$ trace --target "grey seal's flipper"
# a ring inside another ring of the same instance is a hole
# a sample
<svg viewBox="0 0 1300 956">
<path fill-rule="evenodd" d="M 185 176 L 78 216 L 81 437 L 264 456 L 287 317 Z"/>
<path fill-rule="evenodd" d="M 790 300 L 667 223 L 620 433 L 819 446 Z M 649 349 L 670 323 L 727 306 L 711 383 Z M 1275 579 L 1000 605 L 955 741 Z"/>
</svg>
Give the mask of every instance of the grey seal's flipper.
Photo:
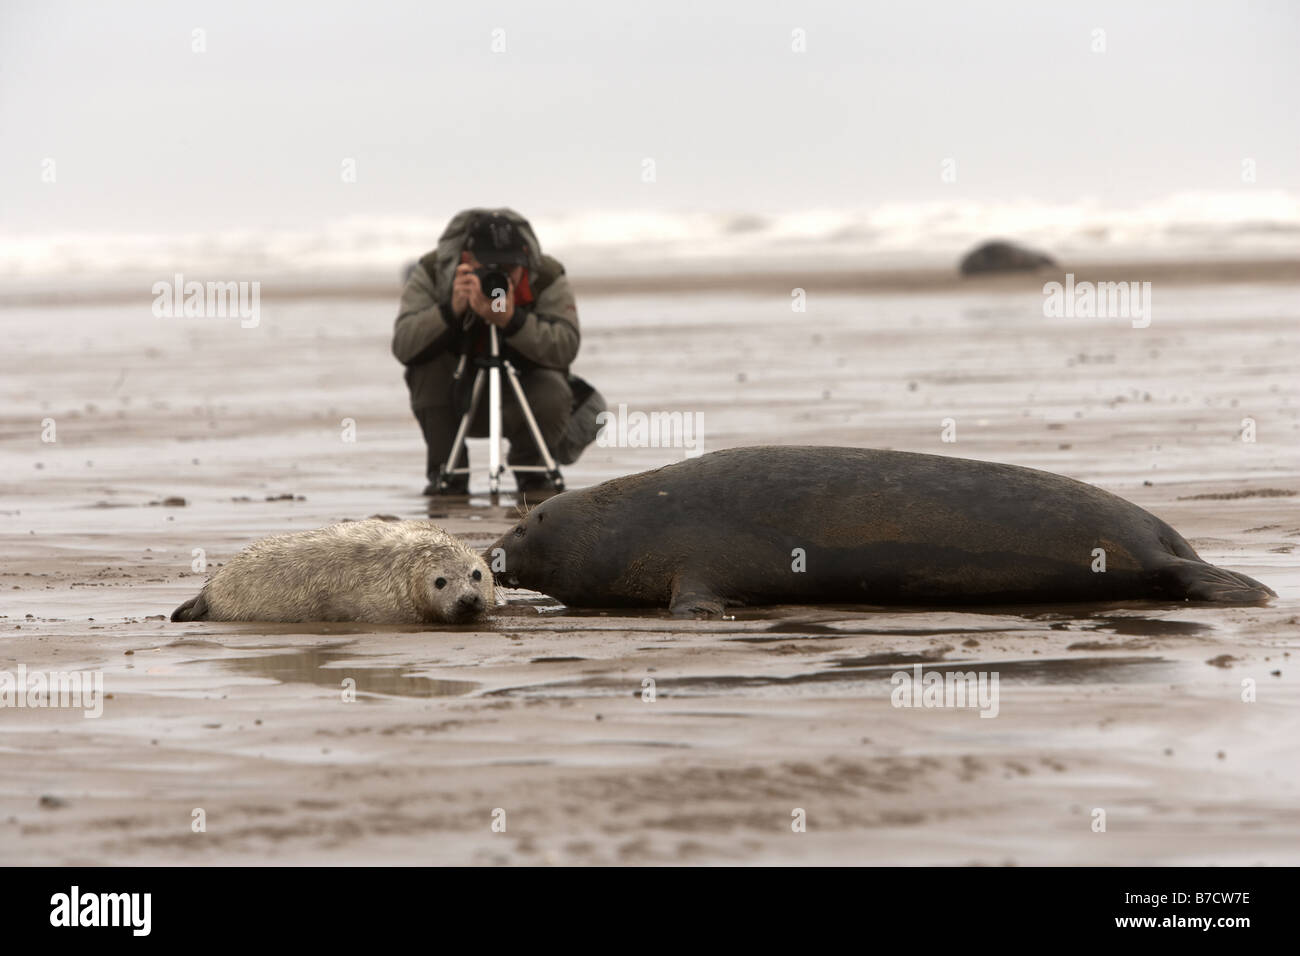
<svg viewBox="0 0 1300 956">
<path fill-rule="evenodd" d="M 703 615 L 713 617 L 721 616 L 724 608 L 723 600 L 713 593 L 711 589 L 687 575 L 679 574 L 673 578 L 669 609 L 673 615 L 690 617 Z"/>
<path fill-rule="evenodd" d="M 208 608 L 205 593 L 201 591 L 197 596 L 185 602 L 173 611 L 171 618 L 173 622 L 206 620 L 208 615 Z"/>
<path fill-rule="evenodd" d="M 1196 560 L 1179 559 L 1168 568 L 1168 572 L 1176 583 L 1176 591 L 1182 592 L 1181 596 L 1187 600 L 1237 604 L 1259 604 L 1277 596 L 1275 592 L 1261 583 L 1245 575 Z"/>
</svg>

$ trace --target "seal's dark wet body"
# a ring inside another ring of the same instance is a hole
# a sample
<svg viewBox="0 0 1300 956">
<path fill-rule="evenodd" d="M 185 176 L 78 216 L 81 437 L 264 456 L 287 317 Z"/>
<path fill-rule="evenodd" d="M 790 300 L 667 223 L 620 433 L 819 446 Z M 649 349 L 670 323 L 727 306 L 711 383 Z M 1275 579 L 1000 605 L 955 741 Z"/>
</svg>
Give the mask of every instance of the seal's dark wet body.
<svg viewBox="0 0 1300 956">
<path fill-rule="evenodd" d="M 1147 511 L 1106 492 L 1064 477 L 1016 466 L 912 453 L 829 447 L 771 446 L 727 450 L 558 496 L 535 509 L 496 545 L 507 552 L 503 581 L 543 591 L 573 606 L 671 606 L 677 612 L 714 612 L 732 604 L 821 603 L 949 605 L 1166 599 L 1257 603 L 1273 593 L 1249 578 L 1206 565 L 1178 533 Z"/>
</svg>

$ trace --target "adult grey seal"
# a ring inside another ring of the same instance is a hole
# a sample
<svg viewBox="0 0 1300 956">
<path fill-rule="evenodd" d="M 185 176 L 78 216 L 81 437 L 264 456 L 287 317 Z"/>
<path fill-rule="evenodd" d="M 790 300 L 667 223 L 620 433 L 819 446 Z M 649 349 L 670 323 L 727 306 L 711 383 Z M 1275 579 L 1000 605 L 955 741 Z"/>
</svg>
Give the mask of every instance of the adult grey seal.
<svg viewBox="0 0 1300 956">
<path fill-rule="evenodd" d="M 1091 602 L 1133 599 L 1257 603 L 1275 595 L 1267 587 L 1243 575 L 1209 565 L 1167 524 L 1136 505 L 1079 481 L 1023 467 L 923 454 L 838 447 L 767 446 L 729 449 L 557 496 L 537 506 L 484 553 L 502 585 L 535 589 L 576 607 L 668 606 L 676 613 L 719 613 L 726 605 L 831 603 L 951 605 Z"/>
<path fill-rule="evenodd" d="M 959 266 L 960 273 L 964 276 L 1012 272 L 1033 271 L 1043 268 L 1058 269 L 1057 263 L 1047 255 L 1006 241 L 994 240 L 979 245 L 962 259 Z"/>
<path fill-rule="evenodd" d="M 350 621 L 404 624 L 463 623 L 482 616 L 494 603 L 494 581 L 484 561 L 462 541 L 431 522 L 422 520 L 393 521 L 378 517 L 332 525 L 321 529 L 274 536 L 255 542 L 216 571 L 199 594 L 173 611 L 172 621 Z"/>
</svg>

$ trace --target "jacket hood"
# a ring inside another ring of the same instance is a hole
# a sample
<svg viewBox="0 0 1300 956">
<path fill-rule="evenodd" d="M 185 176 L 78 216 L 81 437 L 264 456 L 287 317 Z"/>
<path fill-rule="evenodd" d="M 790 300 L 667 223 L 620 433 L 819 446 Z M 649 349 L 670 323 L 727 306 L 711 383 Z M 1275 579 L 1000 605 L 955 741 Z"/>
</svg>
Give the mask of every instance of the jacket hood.
<svg viewBox="0 0 1300 956">
<path fill-rule="evenodd" d="M 530 223 L 522 215 L 507 207 L 496 208 L 476 207 L 458 212 L 451 220 L 440 237 L 435 252 L 435 275 L 431 277 L 434 281 L 436 290 L 444 290 L 449 288 L 466 239 L 470 221 L 477 215 L 490 213 L 505 217 L 517 227 L 527 244 L 530 277 L 536 279 L 541 263 L 541 252 L 540 245 Z"/>
</svg>

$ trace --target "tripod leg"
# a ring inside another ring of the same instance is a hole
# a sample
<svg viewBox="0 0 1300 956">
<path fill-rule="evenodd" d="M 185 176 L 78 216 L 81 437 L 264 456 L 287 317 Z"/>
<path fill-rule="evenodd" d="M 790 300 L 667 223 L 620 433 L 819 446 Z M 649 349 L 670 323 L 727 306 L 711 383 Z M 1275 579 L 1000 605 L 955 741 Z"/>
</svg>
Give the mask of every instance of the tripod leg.
<svg viewBox="0 0 1300 956">
<path fill-rule="evenodd" d="M 500 476 L 502 471 L 501 458 L 502 427 L 501 420 L 501 389 L 499 368 L 495 364 L 488 369 L 489 379 L 489 490 L 494 499 L 499 494 Z M 493 333 L 493 354 L 496 354 L 495 327 Z"/>
<path fill-rule="evenodd" d="M 563 479 L 558 467 L 546 444 L 526 397 L 516 371 L 511 364 L 507 361 L 503 363 L 508 380 L 543 461 L 549 477 L 557 491 L 564 491 Z"/>
<path fill-rule="evenodd" d="M 464 445 L 467 434 L 481 397 L 485 369 L 480 368 L 476 374 L 472 388 L 470 403 L 460 422 L 451 447 L 449 457 L 440 470 L 438 488 L 439 492 L 445 492 L 448 488 L 455 469 L 455 463 Z"/>
</svg>

